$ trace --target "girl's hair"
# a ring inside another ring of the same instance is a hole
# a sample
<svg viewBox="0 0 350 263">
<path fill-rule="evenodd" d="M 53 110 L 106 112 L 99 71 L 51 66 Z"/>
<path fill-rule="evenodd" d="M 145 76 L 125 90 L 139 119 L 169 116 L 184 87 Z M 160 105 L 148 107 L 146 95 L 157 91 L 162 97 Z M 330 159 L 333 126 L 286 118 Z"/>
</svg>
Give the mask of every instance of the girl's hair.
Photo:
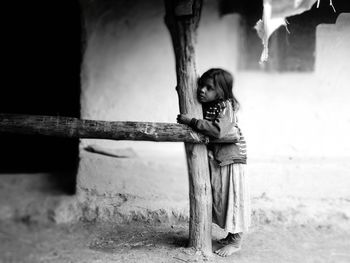
<svg viewBox="0 0 350 263">
<path fill-rule="evenodd" d="M 212 79 L 214 83 L 214 85 L 219 95 L 219 99 L 225 100 L 229 100 L 232 102 L 233 108 L 236 112 L 239 108 L 240 104 L 234 95 L 232 90 L 233 88 L 233 84 L 234 80 L 232 74 L 225 70 L 218 68 L 212 68 L 202 74 L 198 81 L 198 86 L 202 86 L 205 80 Z"/>
</svg>

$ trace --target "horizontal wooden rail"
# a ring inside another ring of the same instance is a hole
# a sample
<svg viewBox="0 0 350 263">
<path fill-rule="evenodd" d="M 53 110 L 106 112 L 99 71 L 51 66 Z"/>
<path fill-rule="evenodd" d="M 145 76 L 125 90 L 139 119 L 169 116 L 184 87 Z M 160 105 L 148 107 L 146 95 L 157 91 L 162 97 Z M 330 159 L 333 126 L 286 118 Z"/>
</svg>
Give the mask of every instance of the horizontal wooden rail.
<svg viewBox="0 0 350 263">
<path fill-rule="evenodd" d="M 173 123 L 147 122 L 113 121 L 104 121 L 81 119 L 68 117 L 33 115 L 0 114 L 0 133 L 9 133 L 35 135 L 40 135 L 71 138 L 91 138 L 102 139 L 144 141 L 169 142 L 208 143 L 209 143 L 209 138 L 192 130 L 192 129 L 185 125 Z M 221 143 L 231 143 L 235 141 L 232 137 L 210 140 L 210 142 Z"/>
</svg>

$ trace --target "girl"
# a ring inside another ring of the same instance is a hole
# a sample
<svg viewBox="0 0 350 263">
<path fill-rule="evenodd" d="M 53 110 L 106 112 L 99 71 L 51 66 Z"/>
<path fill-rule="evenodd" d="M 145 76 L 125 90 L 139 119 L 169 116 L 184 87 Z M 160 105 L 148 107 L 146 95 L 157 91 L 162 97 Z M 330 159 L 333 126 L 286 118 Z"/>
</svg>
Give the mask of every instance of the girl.
<svg viewBox="0 0 350 263">
<path fill-rule="evenodd" d="M 198 84 L 198 99 L 203 108 L 204 119 L 196 119 L 184 114 L 178 115 L 177 122 L 188 125 L 197 131 L 213 138 L 219 138 L 227 136 L 232 136 L 236 139 L 236 143 L 214 144 L 208 144 L 208 152 L 213 201 L 213 222 L 222 228 L 228 233 L 227 237 L 219 241 L 222 247 L 214 252 L 221 256 L 228 256 L 240 250 L 241 246 L 243 233 L 247 231 L 250 224 L 250 203 L 245 171 L 247 157 L 246 154 L 246 144 L 241 132 L 237 125 L 236 113 L 239 108 L 239 103 L 233 94 L 232 90 L 233 84 L 233 78 L 231 74 L 223 69 L 213 68 L 204 73 L 199 79 Z"/>
</svg>

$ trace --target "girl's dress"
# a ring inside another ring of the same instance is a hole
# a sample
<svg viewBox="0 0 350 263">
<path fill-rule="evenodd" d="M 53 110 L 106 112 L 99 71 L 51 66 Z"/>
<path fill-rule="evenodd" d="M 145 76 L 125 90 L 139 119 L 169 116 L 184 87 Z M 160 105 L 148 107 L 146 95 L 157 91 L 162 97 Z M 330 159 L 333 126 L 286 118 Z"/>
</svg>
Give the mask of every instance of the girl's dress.
<svg viewBox="0 0 350 263">
<path fill-rule="evenodd" d="M 213 200 L 213 222 L 230 233 L 235 233 L 246 232 L 251 222 L 251 214 L 249 190 L 246 175 L 246 143 L 241 131 L 238 126 L 231 100 L 212 103 L 203 107 L 204 113 L 204 120 L 192 119 L 191 126 L 198 131 L 202 133 L 216 138 L 228 136 L 229 135 L 236 138 L 236 142 L 231 144 L 208 144 L 208 150 L 209 163 Z"/>
<path fill-rule="evenodd" d="M 209 161 L 211 177 L 211 181 L 213 200 L 213 222 L 215 223 L 226 231 L 232 233 L 236 233 L 247 232 L 248 228 L 250 225 L 250 203 L 249 190 L 247 185 L 246 172 L 246 164 L 230 164 L 223 166 L 218 166 L 216 161 L 209 154 Z"/>
</svg>

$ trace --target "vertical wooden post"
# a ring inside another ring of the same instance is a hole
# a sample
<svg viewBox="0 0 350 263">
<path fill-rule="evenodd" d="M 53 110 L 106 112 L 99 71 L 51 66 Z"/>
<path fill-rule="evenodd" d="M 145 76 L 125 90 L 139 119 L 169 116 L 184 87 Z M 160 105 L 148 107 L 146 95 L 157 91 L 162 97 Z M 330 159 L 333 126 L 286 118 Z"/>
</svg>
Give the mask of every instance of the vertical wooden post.
<svg viewBox="0 0 350 263">
<path fill-rule="evenodd" d="M 189 113 L 192 117 L 202 118 L 202 110 L 201 106 L 197 100 L 197 76 L 195 62 L 195 49 L 196 33 L 200 17 L 202 4 L 202 0 L 165 0 L 166 14 L 165 20 L 171 35 L 175 53 L 177 81 L 177 90 L 179 98 L 180 113 Z M 207 152 L 206 145 L 185 144 L 187 159 L 189 178 L 190 214 L 189 231 L 189 246 L 201 251 L 208 256 L 212 253 L 211 233 L 212 213 L 212 201 Z"/>
</svg>

